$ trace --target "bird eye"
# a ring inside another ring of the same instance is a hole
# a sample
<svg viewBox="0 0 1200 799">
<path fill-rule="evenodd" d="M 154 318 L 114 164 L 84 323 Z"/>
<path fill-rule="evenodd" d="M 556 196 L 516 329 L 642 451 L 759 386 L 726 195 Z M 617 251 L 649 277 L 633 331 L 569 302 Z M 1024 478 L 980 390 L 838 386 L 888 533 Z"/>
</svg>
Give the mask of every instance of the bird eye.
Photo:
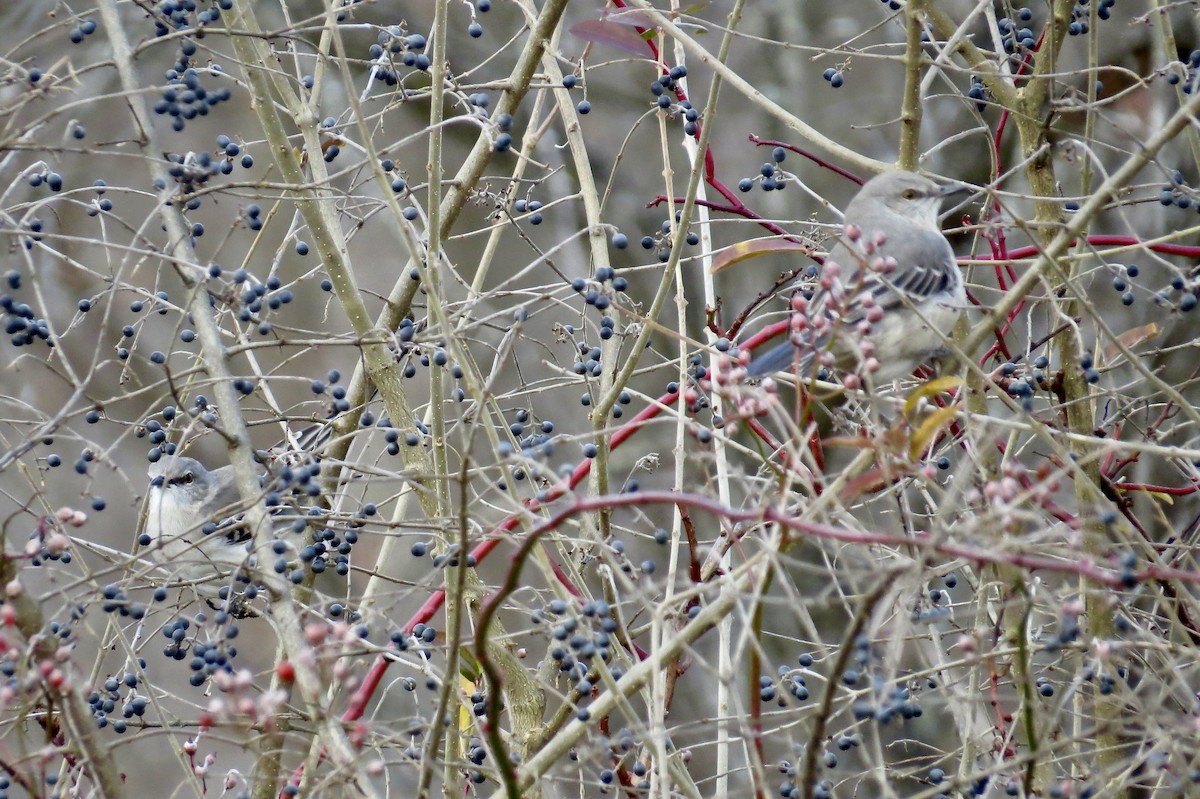
<svg viewBox="0 0 1200 799">
<path fill-rule="evenodd" d="M 179 482 L 183 484 L 190 484 L 194 481 L 194 476 L 191 472 L 187 472 L 179 478 Z"/>
<path fill-rule="evenodd" d="M 914 189 L 907 189 L 902 193 L 902 197 L 907 200 L 915 200 L 920 196 L 918 192 Z"/>
</svg>

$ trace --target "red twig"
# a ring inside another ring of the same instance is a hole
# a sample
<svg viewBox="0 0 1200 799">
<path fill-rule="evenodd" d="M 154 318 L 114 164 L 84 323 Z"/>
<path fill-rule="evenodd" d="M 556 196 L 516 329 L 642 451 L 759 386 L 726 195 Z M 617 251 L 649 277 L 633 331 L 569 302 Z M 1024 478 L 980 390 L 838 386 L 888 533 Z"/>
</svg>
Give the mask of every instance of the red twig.
<svg viewBox="0 0 1200 799">
<path fill-rule="evenodd" d="M 781 147 L 804 157 L 820 166 L 833 172 L 861 186 L 864 182 L 863 179 L 844 169 L 823 159 L 815 154 L 797 147 L 792 144 L 781 141 L 760 139 L 757 135 L 751 134 L 748 138 L 753 143 L 759 146 Z"/>
<path fill-rule="evenodd" d="M 1163 494 L 1173 496 L 1187 496 L 1200 492 L 1200 485 L 1195 483 L 1185 486 L 1164 486 L 1152 484 L 1134 483 L 1113 483 L 1113 487 L 1122 491 L 1139 491 Z"/>
</svg>

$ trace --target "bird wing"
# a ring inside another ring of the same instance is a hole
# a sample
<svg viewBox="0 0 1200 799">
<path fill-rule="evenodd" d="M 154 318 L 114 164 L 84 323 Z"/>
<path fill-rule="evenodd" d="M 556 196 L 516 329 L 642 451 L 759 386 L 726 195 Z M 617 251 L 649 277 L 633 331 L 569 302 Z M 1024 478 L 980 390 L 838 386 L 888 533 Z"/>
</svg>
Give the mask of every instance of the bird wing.
<svg viewBox="0 0 1200 799">
<path fill-rule="evenodd" d="M 894 259 L 898 267 L 886 275 L 866 267 L 862 251 L 841 240 L 832 248 L 826 261 L 839 264 L 847 278 L 841 281 L 848 298 L 840 312 L 835 314 L 828 290 L 818 289 L 812 293 L 807 312 L 810 316 L 823 315 L 834 323 L 834 329 L 852 329 L 865 319 L 870 303 L 886 311 L 907 304 L 920 305 L 929 298 L 952 291 L 961 278 L 952 249 L 942 233 L 909 227 L 903 230 L 884 230 L 887 239 L 873 257 L 889 257 Z M 756 357 L 747 368 L 751 378 L 786 370 L 796 362 L 796 372 L 803 375 L 810 370 L 813 354 L 828 346 L 831 336 L 827 334 L 812 340 L 807 336 L 803 347 L 789 340 Z M 811 282 L 797 282 L 796 291 L 811 289 Z M 863 302 L 869 295 L 873 303 Z"/>
<path fill-rule="evenodd" d="M 236 515 L 227 517 L 217 522 L 216 528 L 211 531 L 210 536 L 223 536 L 231 544 L 243 544 L 251 540 L 252 534 L 250 527 L 246 522 L 243 514 Z"/>
<path fill-rule="evenodd" d="M 212 472 L 211 478 L 220 488 L 208 502 L 205 509 L 209 524 L 204 526 L 210 536 L 222 536 L 231 544 L 244 544 L 252 539 L 252 530 L 245 517 L 245 506 L 233 476 L 234 467 L 229 464 Z M 209 525 L 215 522 L 215 528 Z"/>
<path fill-rule="evenodd" d="M 855 270 L 845 289 L 853 295 L 841 315 L 842 325 L 856 325 L 865 318 L 867 307 L 862 300 L 869 295 L 875 305 L 886 311 L 906 304 L 919 305 L 932 297 L 952 291 L 961 278 L 951 247 L 941 233 L 910 228 L 901 235 L 890 236 L 873 257 L 893 258 L 898 266 L 887 274 L 863 267 L 863 255 L 853 252 L 842 242 L 830 252 L 830 259 Z"/>
<path fill-rule="evenodd" d="M 243 544 L 251 540 L 252 536 L 251 527 L 247 521 L 243 512 L 238 512 L 221 518 L 208 533 L 213 536 L 224 536 L 230 544 Z M 278 529 L 281 525 L 285 525 L 287 520 L 302 514 L 299 509 L 288 504 L 270 506 L 266 509 L 268 515 L 275 519 L 271 524 Z"/>
</svg>

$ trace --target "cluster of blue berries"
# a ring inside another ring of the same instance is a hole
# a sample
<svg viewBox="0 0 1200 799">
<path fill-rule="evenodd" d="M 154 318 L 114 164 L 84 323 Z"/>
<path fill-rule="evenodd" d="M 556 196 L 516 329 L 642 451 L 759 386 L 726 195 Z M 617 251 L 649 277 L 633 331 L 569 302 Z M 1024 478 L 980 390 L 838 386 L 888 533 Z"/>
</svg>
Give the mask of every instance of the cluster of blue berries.
<svg viewBox="0 0 1200 799">
<path fill-rule="evenodd" d="M 1130 290 L 1131 280 L 1139 275 L 1140 271 L 1138 266 L 1134 264 L 1130 264 L 1121 269 L 1113 278 L 1111 285 L 1113 289 L 1121 294 L 1122 303 L 1127 306 L 1132 305 L 1135 299 L 1133 292 Z"/>
<path fill-rule="evenodd" d="M 184 130 L 188 121 L 200 116 L 207 116 L 214 107 L 231 99 L 232 94 L 228 86 L 210 90 L 202 84 L 199 71 L 191 67 L 182 70 L 172 69 L 167 72 L 167 84 L 163 87 L 161 98 L 154 106 L 155 113 L 172 117 L 172 129 L 178 132 Z M 209 71 L 219 71 L 214 67 L 210 67 Z M 184 51 L 190 49 L 185 44 Z"/>
<path fill-rule="evenodd" d="M 596 685 L 596 678 L 587 663 L 596 658 L 608 663 L 611 658 L 611 646 L 618 626 L 610 605 L 604 600 L 584 603 L 575 614 L 565 600 L 551 600 L 546 608 L 535 613 L 532 619 L 535 624 L 548 623 L 552 625 L 548 631 L 552 640 L 547 653 L 557 665 L 558 670 L 570 680 L 577 702 L 590 697 Z M 624 672 L 619 666 L 612 671 L 614 679 L 620 679 Z"/>
<path fill-rule="evenodd" d="M 527 219 L 531 225 L 540 225 L 544 220 L 544 216 L 540 212 L 543 207 L 543 203 L 535 199 L 522 199 L 514 200 L 513 211 L 518 214 L 529 214 Z"/>
<path fill-rule="evenodd" d="M 631 786 L 639 792 L 646 792 L 650 790 L 648 759 L 646 755 L 645 746 L 629 729 L 623 728 L 611 739 L 601 737 L 597 744 L 607 754 L 618 761 L 618 766 L 637 779 Z M 618 779 L 618 771 L 613 768 L 603 768 L 598 776 L 601 787 L 600 792 L 603 796 L 609 792 L 605 786 L 613 785 Z M 668 735 L 662 742 L 668 752 L 675 752 L 675 744 Z"/>
<path fill-rule="evenodd" d="M 146 608 L 144 604 L 132 601 L 120 586 L 116 584 L 107 584 L 101 591 L 101 609 L 106 613 L 115 613 L 124 618 L 129 618 L 139 621 L 145 617 Z"/>
<path fill-rule="evenodd" d="M 1018 367 L 1017 361 L 1007 361 L 1001 367 L 1001 373 L 1005 379 L 1002 384 L 1009 395 L 1020 401 L 1022 409 L 1028 412 L 1033 410 L 1033 399 L 1036 391 L 1040 389 L 1047 390 L 1051 387 L 1045 370 L 1049 368 L 1049 358 L 1044 355 L 1040 355 L 1032 360 L 1031 367 L 1020 377 L 1015 377 Z M 1098 381 L 1099 377 L 1098 371 L 1095 376 Z"/>
<path fill-rule="evenodd" d="M 497 135 L 493 143 L 493 150 L 498 153 L 507 151 L 512 146 L 512 139 L 511 128 L 513 120 L 512 115 L 505 113 L 501 113 L 495 119 L 495 123 L 497 131 Z"/>
<path fill-rule="evenodd" d="M 640 243 L 643 249 L 650 250 L 657 248 L 656 256 L 659 263 L 665 263 L 671 258 L 673 241 L 671 235 L 673 227 L 678 225 L 682 217 L 682 211 L 676 211 L 674 215 L 675 225 L 668 219 L 663 219 L 656 234 L 643 236 Z M 690 230 L 685 233 L 684 242 L 687 246 L 697 246 L 700 242 L 700 235 Z M 627 237 L 614 238 L 614 243 L 621 249 L 628 245 Z"/>
<path fill-rule="evenodd" d="M 39 217 L 29 217 L 25 222 L 25 227 L 29 230 L 29 235 L 21 237 L 22 244 L 26 250 L 31 250 L 34 244 L 43 240 L 44 223 Z M 111 201 L 104 200 L 107 204 L 107 210 L 111 210 L 112 206 Z M 59 188 L 61 188 L 62 177 L 57 175 Z M 104 182 L 98 180 L 95 185 L 102 186 Z M 29 180 L 32 186 L 34 177 L 40 177 L 35 175 Z M 35 185 L 41 185 L 40 182 Z"/>
<path fill-rule="evenodd" d="M 1020 27 L 1021 23 L 1027 23 L 1033 19 L 1032 9 L 1022 8 L 1016 11 L 1016 19 L 1005 17 L 997 21 L 997 25 L 1002 37 L 1002 45 L 1006 53 L 1019 57 L 1033 48 L 1036 44 L 1036 38 L 1032 30 L 1028 27 Z"/>
<path fill-rule="evenodd" d="M 778 165 L 786 159 L 786 151 L 781 145 L 772 149 L 772 162 L 764 162 L 760 168 L 760 174 L 758 178 L 742 178 L 738 184 L 739 191 L 747 192 L 753 189 L 756 179 L 763 191 L 783 191 L 786 187 L 787 179 L 786 174 Z"/>
<path fill-rule="evenodd" d="M 18 270 L 12 269 L 5 274 L 5 283 L 7 290 L 0 294 L 0 318 L 4 323 L 4 329 L 14 347 L 28 346 L 37 341 L 45 342 L 48 347 L 55 347 L 55 342 L 51 332 L 48 320 L 38 315 L 29 304 L 18 301 L 12 293 L 20 289 L 22 284 L 22 275 Z"/>
<path fill-rule="evenodd" d="M 566 74 L 562 80 L 562 86 L 569 90 L 574 88 L 579 85 L 578 76 L 571 74 Z M 591 103 L 585 99 L 578 102 L 576 106 L 577 113 L 581 115 L 588 115 L 592 109 Z"/>
<path fill-rule="evenodd" d="M 142 718 L 149 704 L 149 699 L 136 691 L 140 681 L 136 673 L 130 671 L 123 674 L 120 680 L 113 676 L 108 676 L 100 690 L 93 691 L 87 696 L 88 705 L 98 727 L 102 729 L 110 725 L 110 718 L 120 705 L 121 718 L 113 719 L 111 725 L 114 732 L 121 734 L 127 731 L 129 721 L 136 718 Z M 144 669 L 147 662 L 139 657 L 139 667 Z"/>
<path fill-rule="evenodd" d="M 1182 92 L 1189 95 L 1200 88 L 1200 50 L 1193 50 L 1184 64 L 1184 72 L 1182 76 L 1173 71 L 1167 75 L 1168 84 L 1176 85 L 1183 81 Z"/>
<path fill-rule="evenodd" d="M 310 382 L 310 390 L 314 395 L 321 396 L 328 394 L 332 399 L 327 411 L 329 416 L 345 413 L 350 409 L 350 402 L 346 399 L 347 393 L 346 387 L 339 385 L 342 376 L 339 370 L 333 369 L 326 374 L 325 380 L 315 379 Z M 368 413 L 364 413 L 365 422 L 363 424 L 369 426 L 373 421 L 373 417 Z M 390 421 L 385 418 L 379 421 L 379 427 L 391 427 Z"/>
<path fill-rule="evenodd" d="M 162 627 L 161 634 L 169 642 L 163 649 L 164 657 L 177 661 L 189 660 L 189 668 L 192 673 L 188 681 L 194 686 L 202 685 L 213 674 L 220 670 L 232 673 L 234 660 L 238 653 L 236 647 L 229 642 L 239 635 L 239 628 L 229 620 L 228 615 L 218 612 L 219 620 L 213 620 L 225 629 L 217 642 L 206 642 L 199 640 L 199 634 L 208 621 L 204 614 L 197 614 L 194 630 L 191 620 L 180 618 L 175 619 Z"/>
<path fill-rule="evenodd" d="M 1170 277 L 1169 285 L 1152 294 L 1156 305 L 1174 304 L 1183 313 L 1187 313 L 1195 309 L 1199 303 L 1197 293 L 1199 288 L 1194 280 L 1190 281 L 1184 274 L 1175 274 Z M 1111 282 L 1112 289 L 1120 293 L 1122 302 L 1125 306 L 1133 305 L 1135 298 L 1132 287 L 1140 273 L 1140 267 L 1134 263 L 1119 267 Z M 1184 203 L 1183 207 L 1188 207 L 1190 200 L 1185 196 L 1180 196 L 1179 201 Z M 1183 180 L 1179 175 L 1179 186 Z M 1166 198 L 1164 193 L 1164 204 L 1166 204 Z"/>
<path fill-rule="evenodd" d="M 967 97 L 974 101 L 975 108 L 979 113 L 987 108 L 987 91 L 982 79 L 977 76 L 971 76 L 971 85 L 967 92 Z"/>
<path fill-rule="evenodd" d="M 611 306 L 612 297 L 608 290 L 610 287 L 612 292 L 624 292 L 628 287 L 628 280 L 621 276 L 617 276 L 614 268 L 606 266 L 597 269 L 593 279 L 589 281 L 582 277 L 577 277 L 572 280 L 571 286 L 573 290 L 583 295 L 586 303 L 604 313 Z M 615 322 L 608 314 L 601 317 L 601 338 L 605 340 L 611 338 Z M 605 335 L 604 330 L 611 331 Z"/>
<path fill-rule="evenodd" d="M 79 44 L 83 42 L 87 36 L 94 34 L 99 26 L 94 18 L 88 17 L 83 20 L 69 31 L 69 39 L 74 44 Z"/>
<path fill-rule="evenodd" d="M 58 173 L 53 171 L 45 171 L 32 174 L 27 181 L 31 187 L 36 188 L 45 185 L 53 192 L 58 192 L 62 190 L 64 183 L 62 176 Z"/>
<path fill-rule="evenodd" d="M 786 760 L 782 760 L 778 767 L 780 772 L 785 775 L 784 781 L 778 786 L 776 794 L 782 799 L 801 799 L 807 795 L 794 781 L 799 774 L 799 768 Z M 833 799 L 833 782 L 827 779 L 823 779 L 816 782 L 812 787 L 811 796 L 815 799 Z"/>
<path fill-rule="evenodd" d="M 381 80 L 388 86 L 397 86 L 400 79 L 394 66 L 397 56 L 402 66 L 424 72 L 428 71 L 432 63 L 430 58 L 425 52 L 427 41 L 425 36 L 415 33 L 410 34 L 398 26 L 391 26 L 379 33 L 376 43 L 370 46 L 368 53 L 372 60 L 378 62 L 386 56 L 388 63 L 393 64 L 391 68 L 376 66 L 376 77 Z"/>
<path fill-rule="evenodd" d="M 477 737 L 470 737 L 464 753 L 468 761 L 477 766 L 482 766 L 488 755 L 481 739 Z M 468 769 L 468 777 L 472 784 L 481 784 L 486 781 L 486 777 L 478 768 Z M 485 695 L 481 692 L 475 692 L 470 697 L 476 709 L 476 716 L 483 715 L 477 711 L 479 706 L 485 703 Z M 481 4 L 488 0 L 480 0 Z"/>
<path fill-rule="evenodd" d="M 196 13 L 200 7 L 196 0 L 162 0 L 154 6 L 154 20 L 156 28 L 156 36 L 161 37 L 166 36 L 173 32 L 195 27 L 200 28 L 220 20 L 223 12 L 233 9 L 233 0 L 218 0 L 203 11 Z M 191 17 L 195 13 L 195 20 Z"/>
<path fill-rule="evenodd" d="M 845 76 L 843 70 L 832 67 L 824 69 L 823 78 L 826 81 L 835 89 L 842 87 L 845 81 Z"/>
<path fill-rule="evenodd" d="M 191 194 L 205 185 L 210 178 L 218 174 L 229 175 L 234 171 L 236 157 L 241 156 L 237 161 L 244 168 L 250 169 L 254 164 L 254 158 L 248 153 L 243 153 L 241 145 L 234 142 L 225 134 L 217 136 L 218 157 L 207 151 L 183 154 L 169 152 L 166 157 L 170 165 L 167 170 L 168 174 L 184 194 Z M 201 202 L 200 197 L 191 197 L 183 203 L 185 210 L 191 211 L 200 208 Z M 165 189 L 165 185 L 157 184 L 160 190 Z"/>
<path fill-rule="evenodd" d="M 456 543 L 449 546 L 444 552 L 432 556 L 433 567 L 440 569 L 446 567 L 457 568 L 461 562 L 459 545 Z M 421 541 L 413 544 L 410 549 L 410 553 L 415 557 L 424 557 L 432 553 L 434 547 L 428 542 Z M 465 561 L 468 568 L 474 568 L 477 564 L 474 555 L 468 553 Z"/>
<path fill-rule="evenodd" d="M 1200 203 L 1193 198 L 1194 190 L 1188 186 L 1184 174 L 1178 170 L 1174 170 L 1169 183 L 1161 189 L 1159 199 L 1161 205 L 1165 207 L 1175 206 L 1181 209 L 1195 208 L 1200 213 Z"/>
<path fill-rule="evenodd" d="M 407 190 L 408 186 L 407 182 L 404 178 L 397 174 L 392 180 L 390 185 L 393 193 L 400 194 Z M 380 163 L 381 167 L 385 173 L 391 174 L 397 171 L 397 166 L 394 160 L 389 158 L 383 158 Z"/>
<path fill-rule="evenodd" d="M 698 122 L 700 113 L 689 100 L 682 100 L 676 101 L 674 94 L 677 82 L 687 76 L 687 67 L 680 65 L 670 69 L 664 74 L 650 84 L 650 92 L 657 107 L 670 113 L 671 118 L 676 118 L 681 112 L 684 120 L 684 133 L 689 136 L 695 136 L 699 130 Z"/>
<path fill-rule="evenodd" d="M 1072 19 L 1068 26 L 1068 35 L 1073 36 L 1083 35 L 1089 32 L 1089 20 L 1090 16 L 1089 5 L 1089 0 L 1077 0 L 1072 10 Z M 1111 17 L 1111 9 L 1115 6 L 1116 0 L 1098 0 L 1096 9 L 1098 19 L 1102 21 L 1107 20 Z"/>
<path fill-rule="evenodd" d="M 514 420 L 509 426 L 509 432 L 517 441 L 518 452 L 509 441 L 501 441 L 498 448 L 499 457 L 503 460 L 514 460 L 519 461 L 502 468 L 518 483 L 527 479 L 527 469 L 538 462 L 553 456 L 556 447 L 554 434 L 555 426 L 552 420 L 545 419 L 535 424 L 529 411 L 525 409 L 518 409 L 514 415 Z M 501 490 L 507 490 L 507 482 L 502 478 L 496 485 Z"/>
</svg>

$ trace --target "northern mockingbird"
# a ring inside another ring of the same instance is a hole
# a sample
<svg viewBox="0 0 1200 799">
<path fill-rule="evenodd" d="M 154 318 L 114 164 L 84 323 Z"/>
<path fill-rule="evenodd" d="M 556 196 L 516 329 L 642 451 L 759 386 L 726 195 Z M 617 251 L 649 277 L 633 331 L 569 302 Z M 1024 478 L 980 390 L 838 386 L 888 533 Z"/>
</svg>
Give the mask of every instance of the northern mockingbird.
<svg viewBox="0 0 1200 799">
<path fill-rule="evenodd" d="M 238 489 L 233 465 L 210 470 L 194 458 L 167 455 L 148 469 L 150 478 L 145 527 L 140 541 L 174 578 L 196 584 L 200 593 L 210 599 L 228 585 L 240 590 L 248 585 L 256 555 L 252 531 L 242 514 L 245 508 Z M 264 483 L 264 498 L 275 504 L 268 508 L 271 529 L 266 535 L 283 533 L 297 525 L 302 531 L 307 527 L 287 503 L 319 493 L 320 466 L 311 453 L 327 442 L 332 427 L 320 424 L 301 432 L 295 440 L 299 450 L 288 450 L 282 444 L 257 454 L 265 467 L 260 482 Z M 274 562 L 258 562 L 254 577 L 276 593 L 283 591 L 295 572 L 290 565 L 297 548 L 286 543 L 281 551 L 278 544 L 274 548 L 278 563 L 289 564 L 281 572 Z"/>
<path fill-rule="evenodd" d="M 879 385 L 911 374 L 917 366 L 946 353 L 945 342 L 967 305 L 963 281 L 952 250 L 937 221 L 943 198 L 962 189 L 943 185 L 910 171 L 894 171 L 881 174 L 866 182 L 847 207 L 844 215 L 845 232 L 830 251 L 810 300 L 798 292 L 793 297 L 789 340 L 754 358 L 748 367 L 749 376 L 760 377 L 788 369 L 802 378 L 817 376 L 817 366 L 836 366 L 852 372 L 857 370 Z"/>
<path fill-rule="evenodd" d="M 229 585 L 239 572 L 251 564 L 252 553 L 247 549 L 252 542 L 251 529 L 240 519 L 241 501 L 232 465 L 210 471 L 194 458 L 169 455 L 149 468 L 150 483 L 144 532 L 152 555 L 177 579 L 197 583 L 202 593 L 215 595 L 220 585 Z"/>
</svg>

